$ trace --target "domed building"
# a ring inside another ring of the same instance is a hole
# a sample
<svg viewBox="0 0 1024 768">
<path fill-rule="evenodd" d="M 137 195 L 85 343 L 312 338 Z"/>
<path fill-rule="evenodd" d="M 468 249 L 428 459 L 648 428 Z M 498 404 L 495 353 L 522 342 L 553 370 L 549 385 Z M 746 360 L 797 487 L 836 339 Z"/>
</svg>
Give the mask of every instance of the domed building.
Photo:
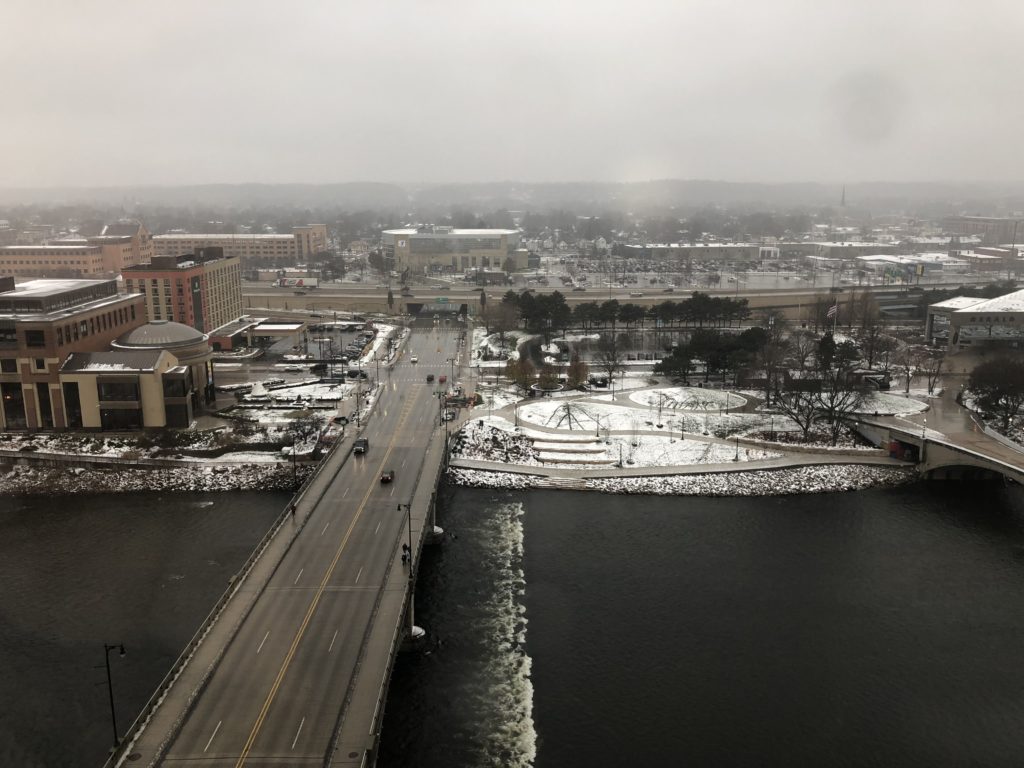
<svg viewBox="0 0 1024 768">
<path fill-rule="evenodd" d="M 215 398 L 214 384 L 213 351 L 209 343 L 209 336 L 187 325 L 167 320 L 154 320 L 123 334 L 110 344 L 112 349 L 127 351 L 164 350 L 173 355 L 181 366 L 186 366 L 191 372 L 193 408 L 199 409 L 200 392 L 206 405 L 212 403 Z"/>
</svg>

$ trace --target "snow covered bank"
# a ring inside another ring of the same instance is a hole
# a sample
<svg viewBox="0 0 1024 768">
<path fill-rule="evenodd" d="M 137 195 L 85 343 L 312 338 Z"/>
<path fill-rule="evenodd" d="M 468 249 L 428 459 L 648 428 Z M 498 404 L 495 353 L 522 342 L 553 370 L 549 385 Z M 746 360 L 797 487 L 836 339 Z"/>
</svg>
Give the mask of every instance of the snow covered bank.
<svg viewBox="0 0 1024 768">
<path fill-rule="evenodd" d="M 290 465 L 245 464 L 236 466 L 212 466 L 149 471 L 128 469 L 109 471 L 74 469 L 44 469 L 16 466 L 5 474 L 0 474 L 0 494 L 32 494 L 59 495 L 151 491 L 171 492 L 186 491 L 198 492 L 244 490 L 259 490 L 268 491 L 291 490 L 295 487 L 295 477 L 300 484 L 314 468 L 300 466 L 294 472 Z"/>
<path fill-rule="evenodd" d="M 682 495 L 690 496 L 769 496 L 861 490 L 873 487 L 890 487 L 914 481 L 919 477 L 912 468 L 854 465 L 817 465 L 804 467 L 762 471 L 588 479 L 580 479 L 575 485 L 562 487 L 620 494 Z M 555 487 L 559 484 L 540 476 L 453 468 L 447 474 L 448 482 L 462 486 L 518 490 Z"/>
</svg>

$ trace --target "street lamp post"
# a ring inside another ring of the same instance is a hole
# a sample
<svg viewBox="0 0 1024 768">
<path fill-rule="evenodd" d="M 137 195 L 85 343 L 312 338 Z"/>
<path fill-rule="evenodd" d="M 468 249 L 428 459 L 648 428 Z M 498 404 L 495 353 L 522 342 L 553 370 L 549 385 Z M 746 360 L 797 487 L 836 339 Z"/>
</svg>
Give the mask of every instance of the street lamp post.
<svg viewBox="0 0 1024 768">
<path fill-rule="evenodd" d="M 105 662 L 109 700 L 111 712 L 113 735 L 113 744 L 112 751 L 116 751 L 120 744 L 119 734 L 116 722 L 116 714 L 112 686 L 111 670 L 109 660 L 109 655 L 112 650 L 118 650 L 121 658 L 126 657 L 126 652 L 123 643 L 113 645 L 104 644 L 105 654 Z"/>
</svg>

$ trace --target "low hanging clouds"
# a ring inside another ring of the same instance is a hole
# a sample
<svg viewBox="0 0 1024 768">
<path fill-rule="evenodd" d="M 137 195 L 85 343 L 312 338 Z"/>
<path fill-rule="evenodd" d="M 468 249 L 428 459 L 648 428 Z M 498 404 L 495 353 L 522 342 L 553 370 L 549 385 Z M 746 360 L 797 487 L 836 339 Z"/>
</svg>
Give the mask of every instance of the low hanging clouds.
<svg viewBox="0 0 1024 768">
<path fill-rule="evenodd" d="M 505 180 L 548 181 L 698 178 L 744 181 L 976 180 L 1018 181 L 1024 174 L 1016 133 L 1024 112 L 1018 93 L 1017 41 L 1024 24 L 1024 4 L 1000 0 L 971 5 L 948 0 L 744 1 L 470 0 L 356 2 L 311 0 L 284 5 L 256 0 L 181 1 L 159 5 L 115 0 L 75 3 L 40 0 L 8 0 L 0 10 L 0 24 L 8 33 L 0 50 L 0 80 L 6 100 L 0 135 L 6 154 L 2 186 L 371 181 L 414 183 Z"/>
</svg>

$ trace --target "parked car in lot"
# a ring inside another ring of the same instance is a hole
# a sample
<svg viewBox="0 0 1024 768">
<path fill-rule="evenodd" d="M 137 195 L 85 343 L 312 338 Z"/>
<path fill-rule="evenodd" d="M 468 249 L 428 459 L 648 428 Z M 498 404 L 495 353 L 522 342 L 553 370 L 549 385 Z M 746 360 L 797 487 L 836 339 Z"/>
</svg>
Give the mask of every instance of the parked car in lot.
<svg viewBox="0 0 1024 768">
<path fill-rule="evenodd" d="M 392 482 L 395 476 L 395 472 L 393 469 L 389 469 L 381 473 L 380 482 L 383 483 L 388 483 Z"/>
<path fill-rule="evenodd" d="M 414 364 L 418 363 L 418 357 L 414 355 L 410 357 L 410 361 L 413 365 Z"/>
<path fill-rule="evenodd" d="M 451 410 L 446 410 L 443 414 L 442 419 L 445 421 L 450 421 L 454 420 L 456 415 L 455 411 Z"/>
<path fill-rule="evenodd" d="M 350 378 L 358 378 L 360 375 L 360 369 L 349 369 L 347 372 L 347 376 Z"/>
<path fill-rule="evenodd" d="M 433 382 L 435 378 L 433 374 L 429 374 L 426 376 L 426 380 L 429 384 Z"/>
<path fill-rule="evenodd" d="M 439 383 L 445 383 L 447 380 L 447 376 L 442 374 L 439 378 Z"/>
</svg>

